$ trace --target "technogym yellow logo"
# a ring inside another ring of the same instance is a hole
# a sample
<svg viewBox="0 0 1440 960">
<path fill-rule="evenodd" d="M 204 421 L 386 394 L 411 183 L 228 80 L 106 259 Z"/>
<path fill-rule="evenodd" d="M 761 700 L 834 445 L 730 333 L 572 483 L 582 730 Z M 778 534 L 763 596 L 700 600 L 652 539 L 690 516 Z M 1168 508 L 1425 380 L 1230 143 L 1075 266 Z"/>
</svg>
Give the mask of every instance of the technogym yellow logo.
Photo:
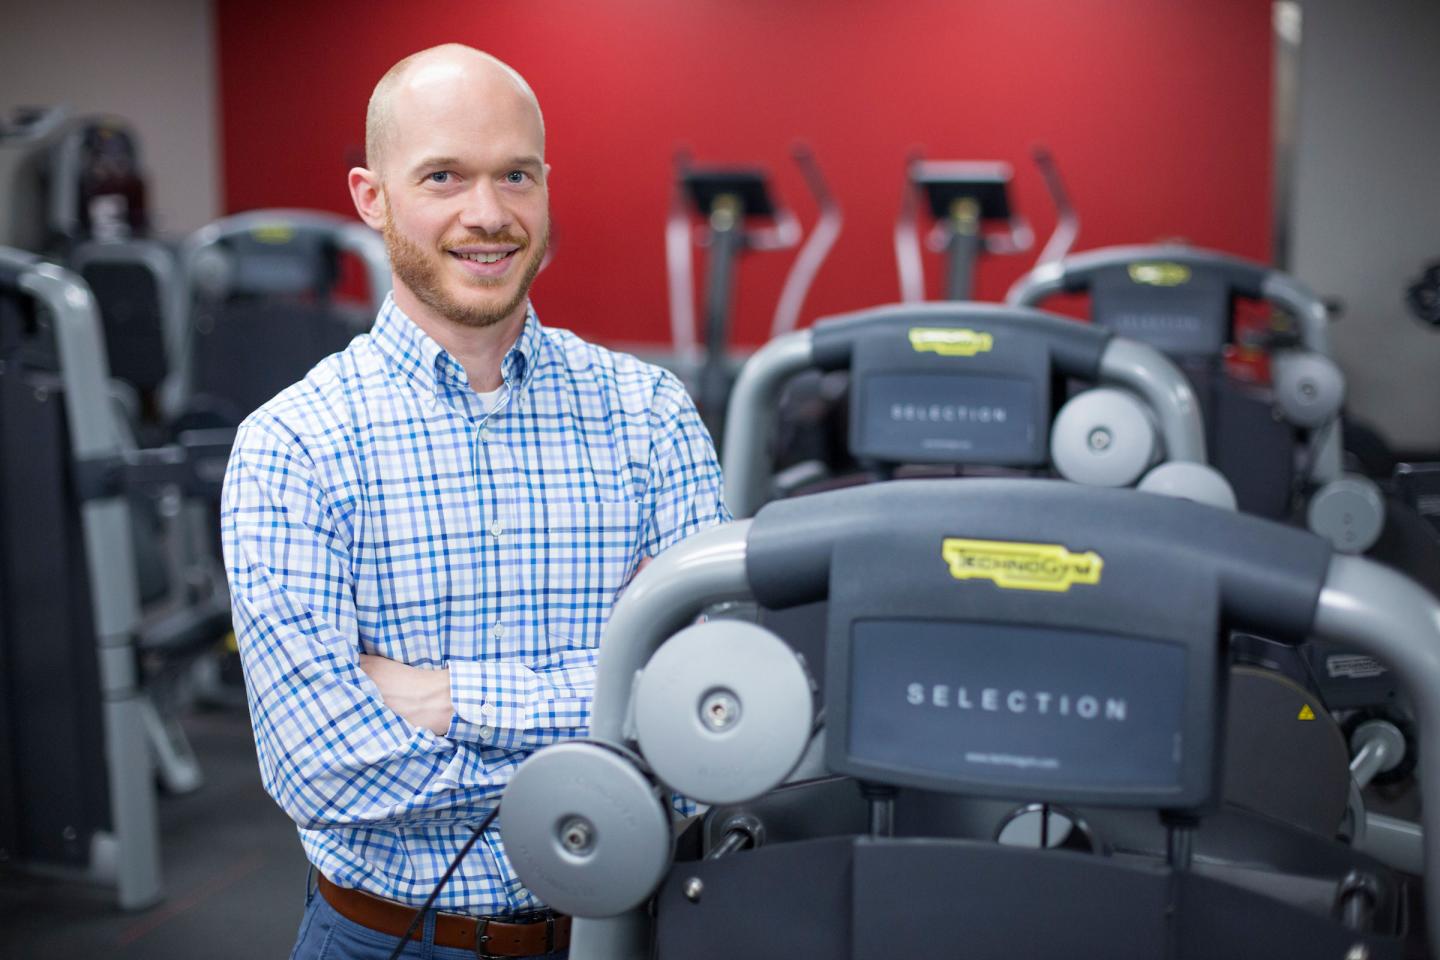
<svg viewBox="0 0 1440 960">
<path fill-rule="evenodd" d="M 288 244 L 294 237 L 295 232 L 292 227 L 282 224 L 259 225 L 250 230 L 250 234 L 253 239 L 260 243 L 275 245 Z"/>
<path fill-rule="evenodd" d="M 1075 584 L 1099 584 L 1104 561 L 1096 552 L 1074 553 L 1057 544 L 1049 544 L 946 538 L 942 544 L 942 557 L 948 565 L 950 573 L 956 580 L 986 579 L 1003 589 L 1066 592 Z"/>
<path fill-rule="evenodd" d="M 1191 270 L 1182 264 L 1163 262 L 1131 264 L 1128 268 L 1129 276 L 1134 283 L 1162 287 L 1172 287 L 1188 283 L 1191 277 Z"/>
<path fill-rule="evenodd" d="M 910 343 L 916 352 L 934 352 L 941 356 L 971 357 L 984 352 L 988 352 L 993 348 L 994 338 L 992 334 L 968 329 L 936 328 L 911 328 L 908 334 Z"/>
</svg>

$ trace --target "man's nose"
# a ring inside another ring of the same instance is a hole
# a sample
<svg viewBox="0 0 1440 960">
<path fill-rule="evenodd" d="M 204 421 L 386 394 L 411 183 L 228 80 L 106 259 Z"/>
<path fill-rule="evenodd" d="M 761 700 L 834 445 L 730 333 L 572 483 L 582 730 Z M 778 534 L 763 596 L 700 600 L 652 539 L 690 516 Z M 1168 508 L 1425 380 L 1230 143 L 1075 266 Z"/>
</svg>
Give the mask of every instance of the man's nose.
<svg viewBox="0 0 1440 960">
<path fill-rule="evenodd" d="M 513 219 L 494 183 L 482 178 L 465 195 L 465 204 L 460 215 L 461 226 L 488 234 L 500 233 L 512 224 Z"/>
</svg>

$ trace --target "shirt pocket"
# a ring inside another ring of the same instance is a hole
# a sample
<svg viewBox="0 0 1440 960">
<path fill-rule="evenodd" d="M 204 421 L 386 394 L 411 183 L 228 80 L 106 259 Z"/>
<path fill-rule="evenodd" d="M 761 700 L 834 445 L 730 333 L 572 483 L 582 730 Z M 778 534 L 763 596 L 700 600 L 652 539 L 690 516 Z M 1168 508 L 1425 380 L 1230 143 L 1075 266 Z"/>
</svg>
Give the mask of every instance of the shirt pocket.
<svg viewBox="0 0 1440 960">
<path fill-rule="evenodd" d="M 571 648 L 596 647 L 615 598 L 634 566 L 642 539 L 640 504 L 630 501 L 550 501 L 539 505 L 536 546 L 545 585 L 542 597 L 542 611 L 546 633 L 553 645 Z"/>
</svg>

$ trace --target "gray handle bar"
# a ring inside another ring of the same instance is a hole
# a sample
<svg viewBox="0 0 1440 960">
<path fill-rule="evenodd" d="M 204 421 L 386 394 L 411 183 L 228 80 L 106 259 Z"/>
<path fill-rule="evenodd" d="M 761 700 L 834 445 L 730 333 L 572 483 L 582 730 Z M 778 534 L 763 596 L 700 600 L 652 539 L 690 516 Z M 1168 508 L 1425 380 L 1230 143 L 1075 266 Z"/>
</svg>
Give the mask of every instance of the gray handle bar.
<svg viewBox="0 0 1440 960">
<path fill-rule="evenodd" d="M 1133 262 L 1163 260 L 1201 268 L 1221 270 L 1232 276 L 1236 289 L 1248 296 L 1255 296 L 1274 304 L 1294 316 L 1299 324 L 1302 343 L 1307 348 L 1328 356 L 1328 309 L 1319 297 L 1291 276 L 1258 263 L 1228 254 L 1180 245 L 1161 244 L 1106 247 L 1068 256 L 1060 260 L 1040 265 L 1016 281 L 1007 294 L 1006 302 L 1014 306 L 1037 306 L 1054 294 L 1087 290 L 1090 277 L 1098 270 L 1125 266 Z"/>
</svg>

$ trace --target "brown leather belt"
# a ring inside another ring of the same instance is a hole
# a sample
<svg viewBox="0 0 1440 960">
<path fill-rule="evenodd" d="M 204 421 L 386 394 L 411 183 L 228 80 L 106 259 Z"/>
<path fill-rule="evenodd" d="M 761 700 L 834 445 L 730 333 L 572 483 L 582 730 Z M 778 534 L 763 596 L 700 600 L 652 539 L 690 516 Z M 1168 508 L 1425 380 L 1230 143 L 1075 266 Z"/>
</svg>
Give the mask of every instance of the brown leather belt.
<svg viewBox="0 0 1440 960">
<path fill-rule="evenodd" d="M 434 943 L 440 946 L 474 951 L 478 957 L 525 957 L 542 955 L 567 948 L 570 941 L 571 917 L 547 911 L 533 920 L 521 921 L 481 918 L 440 912 L 436 915 Z M 317 871 L 319 893 L 344 918 L 365 927 L 398 938 L 403 936 L 414 918 L 417 909 L 360 891 L 336 886 Z M 416 926 L 412 939 L 419 940 L 423 937 L 423 923 Z"/>
</svg>

